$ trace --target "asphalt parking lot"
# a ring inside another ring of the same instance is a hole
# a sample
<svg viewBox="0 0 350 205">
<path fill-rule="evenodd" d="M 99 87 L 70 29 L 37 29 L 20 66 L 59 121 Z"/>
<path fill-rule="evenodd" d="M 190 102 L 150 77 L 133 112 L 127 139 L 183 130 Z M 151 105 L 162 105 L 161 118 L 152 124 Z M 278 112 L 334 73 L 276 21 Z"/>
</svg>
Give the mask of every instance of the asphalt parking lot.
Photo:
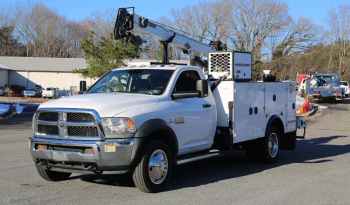
<svg viewBox="0 0 350 205">
<path fill-rule="evenodd" d="M 244 152 L 235 151 L 226 153 L 222 156 L 182 165 L 175 168 L 169 187 L 163 192 L 155 194 L 147 194 L 138 190 L 127 176 L 103 175 L 80 175 L 74 174 L 69 180 L 60 182 L 49 182 L 42 179 L 37 173 L 28 149 L 28 138 L 31 133 L 31 120 L 35 107 L 25 108 L 21 114 L 0 121 L 0 154 L 1 158 L 0 177 L 0 204 L 181 204 L 321 204 L 349 204 L 350 200 L 350 130 L 349 121 L 350 99 L 345 99 L 343 104 L 321 104 L 328 107 L 322 110 L 322 115 L 308 120 L 306 136 L 305 140 L 298 140 L 296 151 L 282 151 L 278 162 L 274 164 L 255 164 L 249 162 Z"/>
</svg>

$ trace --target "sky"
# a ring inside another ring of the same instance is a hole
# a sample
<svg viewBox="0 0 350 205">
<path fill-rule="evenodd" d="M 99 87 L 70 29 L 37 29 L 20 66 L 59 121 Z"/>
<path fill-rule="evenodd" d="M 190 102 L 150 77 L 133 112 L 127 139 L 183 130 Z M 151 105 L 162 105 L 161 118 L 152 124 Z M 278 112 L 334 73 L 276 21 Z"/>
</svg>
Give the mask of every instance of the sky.
<svg viewBox="0 0 350 205">
<path fill-rule="evenodd" d="M 158 20 L 164 15 L 170 17 L 169 12 L 172 8 L 178 9 L 183 7 L 196 5 L 200 2 L 211 0 L 83 0 L 41 0 L 45 5 L 57 11 L 61 15 L 66 16 L 69 20 L 80 21 L 87 17 L 94 11 L 99 10 L 103 11 L 109 8 L 131 7 L 135 7 L 135 11 L 138 15 L 143 16 L 152 20 Z M 326 27 L 325 19 L 327 16 L 329 9 L 333 7 L 337 7 L 341 4 L 345 4 L 350 5 L 350 0 L 280 0 L 289 6 L 289 13 L 295 20 L 299 17 L 309 18 L 316 24 Z M 27 0 L 0 0 L 0 6 L 6 6 L 10 4 L 14 4 L 17 2 L 24 2 Z M 33 1 L 41 1 L 39 0 L 30 0 Z"/>
</svg>

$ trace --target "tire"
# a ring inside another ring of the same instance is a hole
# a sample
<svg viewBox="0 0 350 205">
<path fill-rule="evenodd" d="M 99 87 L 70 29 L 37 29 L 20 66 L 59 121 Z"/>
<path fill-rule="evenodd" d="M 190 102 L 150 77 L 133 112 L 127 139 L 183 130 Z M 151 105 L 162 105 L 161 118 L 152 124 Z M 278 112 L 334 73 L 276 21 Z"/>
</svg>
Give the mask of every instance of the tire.
<svg viewBox="0 0 350 205">
<path fill-rule="evenodd" d="M 46 180 L 51 181 L 60 181 L 68 179 L 71 174 L 71 173 L 60 172 L 48 170 L 43 168 L 39 166 L 36 166 L 38 172 L 41 177 Z"/>
<path fill-rule="evenodd" d="M 155 193 L 160 191 L 164 189 L 169 181 L 172 170 L 172 160 L 171 153 L 167 145 L 163 141 L 157 140 L 149 140 L 144 144 L 144 148 L 142 151 L 136 167 L 133 174 L 133 180 L 137 188 L 144 192 L 151 193 Z"/>
<path fill-rule="evenodd" d="M 256 147 L 257 155 L 259 162 L 264 163 L 272 163 L 276 162 L 279 156 L 280 148 L 280 135 L 279 130 L 275 127 L 271 126 L 265 137 L 259 139 Z"/>
</svg>

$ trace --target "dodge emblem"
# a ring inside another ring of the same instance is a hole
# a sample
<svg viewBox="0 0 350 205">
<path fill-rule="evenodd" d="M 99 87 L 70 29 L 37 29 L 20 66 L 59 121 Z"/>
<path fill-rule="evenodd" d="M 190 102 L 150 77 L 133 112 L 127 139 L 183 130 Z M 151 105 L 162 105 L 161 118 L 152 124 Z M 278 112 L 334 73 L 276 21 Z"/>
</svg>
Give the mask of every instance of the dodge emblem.
<svg viewBox="0 0 350 205">
<path fill-rule="evenodd" d="M 64 121 L 63 120 L 59 120 L 58 123 L 59 128 L 63 128 L 64 126 Z"/>
</svg>

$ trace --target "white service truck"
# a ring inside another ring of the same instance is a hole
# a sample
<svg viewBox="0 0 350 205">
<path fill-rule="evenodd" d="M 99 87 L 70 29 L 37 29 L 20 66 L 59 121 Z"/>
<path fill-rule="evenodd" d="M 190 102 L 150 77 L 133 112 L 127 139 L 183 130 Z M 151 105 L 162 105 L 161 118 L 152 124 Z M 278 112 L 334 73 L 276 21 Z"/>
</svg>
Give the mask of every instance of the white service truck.
<svg viewBox="0 0 350 205">
<path fill-rule="evenodd" d="M 281 150 L 295 150 L 297 128 L 306 128 L 302 118 L 296 116 L 295 95 L 295 82 L 279 82 L 257 83 L 251 82 L 251 54 L 242 52 L 215 51 L 208 54 L 208 74 L 198 67 L 163 63 L 154 65 L 141 65 L 115 69 L 105 75 L 83 94 L 48 102 L 41 104 L 33 118 L 33 133 L 29 140 L 30 151 L 40 176 L 47 180 L 54 181 L 65 180 L 73 173 L 108 173 L 123 174 L 131 171 L 135 185 L 144 192 L 158 192 L 164 189 L 170 178 L 174 166 L 185 163 L 218 155 L 222 151 L 237 149 L 246 150 L 249 160 L 270 163 L 277 161 Z M 117 24 L 124 21 L 120 15 L 127 15 L 134 23 L 140 20 L 131 13 L 125 13 L 123 9 L 119 12 Z M 187 39 L 189 45 L 195 42 Z"/>
</svg>

